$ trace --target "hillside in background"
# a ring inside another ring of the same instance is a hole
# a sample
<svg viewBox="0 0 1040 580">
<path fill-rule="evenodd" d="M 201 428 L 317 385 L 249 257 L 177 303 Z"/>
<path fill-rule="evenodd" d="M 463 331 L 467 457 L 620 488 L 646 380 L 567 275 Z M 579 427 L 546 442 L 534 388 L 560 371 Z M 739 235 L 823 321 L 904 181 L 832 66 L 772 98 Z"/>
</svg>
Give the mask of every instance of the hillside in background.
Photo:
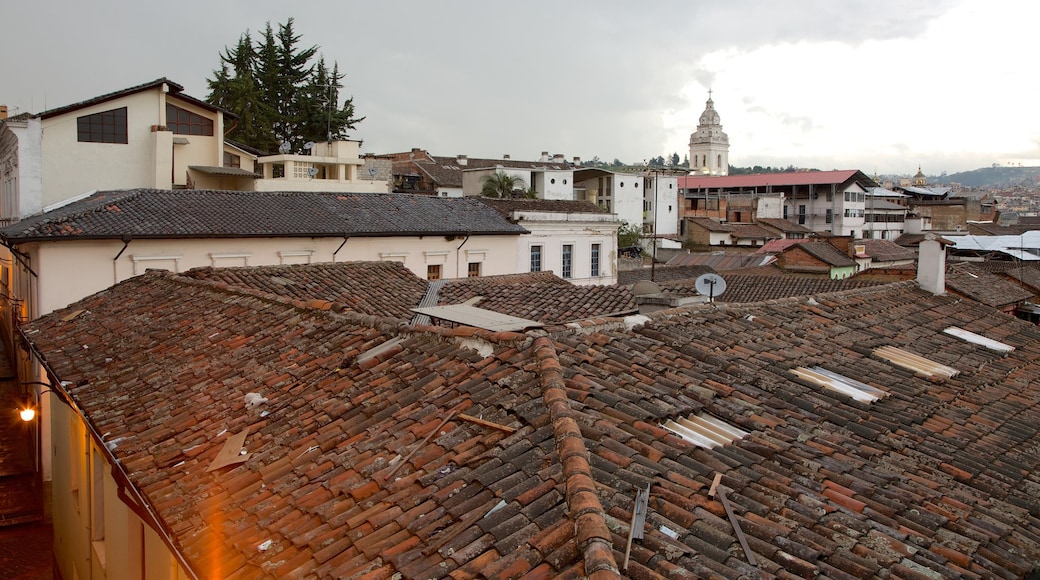
<svg viewBox="0 0 1040 580">
<path fill-rule="evenodd" d="M 965 187 L 998 188 L 1021 187 L 1019 186 L 1034 187 L 1040 186 L 1040 167 L 1015 167 L 997 166 L 937 176 L 927 176 L 928 183 L 937 185 L 942 184 L 958 183 Z M 894 180 L 898 182 L 898 177 Z"/>
</svg>

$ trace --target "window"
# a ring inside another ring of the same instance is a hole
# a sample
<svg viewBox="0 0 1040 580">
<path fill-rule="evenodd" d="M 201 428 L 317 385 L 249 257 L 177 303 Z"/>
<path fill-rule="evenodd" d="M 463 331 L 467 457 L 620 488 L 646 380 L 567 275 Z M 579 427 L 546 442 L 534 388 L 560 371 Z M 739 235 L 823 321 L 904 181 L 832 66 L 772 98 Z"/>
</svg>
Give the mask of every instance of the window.
<svg viewBox="0 0 1040 580">
<path fill-rule="evenodd" d="M 590 258 L 591 274 L 592 277 L 596 277 L 600 276 L 600 253 L 601 245 L 597 243 L 591 245 L 591 254 Z"/>
<path fill-rule="evenodd" d="M 77 137 L 79 142 L 106 143 L 128 144 L 127 117 L 127 107 L 120 108 L 77 118 Z"/>
<path fill-rule="evenodd" d="M 174 134 L 187 135 L 213 136 L 213 121 L 198 114 L 182 109 L 171 104 L 166 105 L 167 126 Z"/>
<path fill-rule="evenodd" d="M 783 207 L 783 219 L 789 219 L 789 208 L 786 204 Z"/>
<path fill-rule="evenodd" d="M 468 277 L 477 277 L 481 276 L 481 262 L 469 262 L 468 265 Z"/>
<path fill-rule="evenodd" d="M 826 212 L 825 223 L 829 224 L 832 223 L 833 219 L 833 210 L 831 209 L 827 209 Z"/>
<path fill-rule="evenodd" d="M 227 168 L 241 168 L 241 159 L 239 155 L 236 155 L 229 152 L 224 152 L 223 157 L 223 166 Z"/>
<path fill-rule="evenodd" d="M 798 205 L 798 224 L 804 225 L 806 221 L 806 205 Z"/>
<path fill-rule="evenodd" d="M 442 277 L 442 266 L 439 264 L 432 264 L 427 266 L 427 280 L 440 280 Z"/>
<path fill-rule="evenodd" d="M 534 246 L 531 246 L 530 253 L 530 272 L 538 272 L 542 270 L 542 247 L 538 245 Z"/>
<path fill-rule="evenodd" d="M 569 244 L 564 244 L 562 248 L 562 277 L 567 279 L 572 277 L 572 267 L 573 245 Z"/>
</svg>

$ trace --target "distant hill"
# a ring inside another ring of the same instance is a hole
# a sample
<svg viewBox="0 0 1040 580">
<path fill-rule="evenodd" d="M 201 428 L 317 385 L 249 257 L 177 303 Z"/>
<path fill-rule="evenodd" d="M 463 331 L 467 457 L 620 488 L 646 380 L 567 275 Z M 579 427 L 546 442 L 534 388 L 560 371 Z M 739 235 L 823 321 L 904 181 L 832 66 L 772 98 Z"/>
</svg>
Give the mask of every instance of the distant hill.
<svg viewBox="0 0 1040 580">
<path fill-rule="evenodd" d="M 958 183 L 966 187 L 1001 188 L 1020 186 L 1027 186 L 1036 187 L 1040 186 L 1040 167 L 1013 167 L 997 166 L 937 176 L 927 176 L 928 184 L 941 184 Z"/>
</svg>

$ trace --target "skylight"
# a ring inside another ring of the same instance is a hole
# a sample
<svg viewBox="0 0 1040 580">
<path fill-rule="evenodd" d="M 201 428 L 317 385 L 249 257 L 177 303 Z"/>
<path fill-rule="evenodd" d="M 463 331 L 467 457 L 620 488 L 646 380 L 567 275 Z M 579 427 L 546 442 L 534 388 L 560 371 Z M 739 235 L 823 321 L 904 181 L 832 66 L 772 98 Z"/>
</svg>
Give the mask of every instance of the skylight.
<svg viewBox="0 0 1040 580">
<path fill-rule="evenodd" d="M 874 350 L 873 354 L 896 365 L 926 376 L 937 376 L 945 378 L 951 378 L 959 374 L 958 370 L 951 367 L 934 362 L 930 360 L 892 346 L 885 346 Z"/>
<path fill-rule="evenodd" d="M 727 444 L 748 434 L 747 432 L 726 423 L 706 413 L 700 413 L 686 418 L 680 418 L 676 420 L 668 420 L 661 426 L 674 433 L 686 441 L 698 446 L 710 449 L 718 446 Z"/>
<path fill-rule="evenodd" d="M 810 369 L 799 367 L 790 370 L 793 374 L 824 387 L 841 393 L 858 401 L 870 403 L 875 401 L 886 395 L 886 392 L 861 382 L 827 370 L 817 366 Z"/>
<path fill-rule="evenodd" d="M 1013 351 L 1014 347 L 956 327 L 949 327 L 944 330 L 945 333 L 955 336 L 964 340 L 987 348 L 995 351 L 1007 353 Z"/>
</svg>

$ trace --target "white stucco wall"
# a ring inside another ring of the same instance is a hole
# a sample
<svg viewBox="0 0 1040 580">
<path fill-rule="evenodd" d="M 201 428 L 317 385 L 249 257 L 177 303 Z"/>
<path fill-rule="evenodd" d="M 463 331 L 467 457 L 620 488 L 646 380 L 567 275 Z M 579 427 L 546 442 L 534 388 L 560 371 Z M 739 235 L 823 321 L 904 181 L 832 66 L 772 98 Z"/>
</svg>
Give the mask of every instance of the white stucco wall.
<svg viewBox="0 0 1040 580">
<path fill-rule="evenodd" d="M 557 200 L 574 201 L 573 171 L 541 171 L 533 174 L 535 188 L 538 192 L 540 198 L 548 200 Z"/>
<path fill-rule="evenodd" d="M 0 206 L 2 210 L 0 217 L 12 221 L 41 211 L 43 194 L 42 159 L 42 126 L 39 118 L 31 118 L 24 120 L 6 120 L 0 134 Z"/>
<path fill-rule="evenodd" d="M 222 116 L 171 96 L 170 103 L 214 120 L 214 136 L 175 135 L 170 131 L 155 131 L 152 126 L 164 126 L 166 122 L 166 94 L 157 88 L 143 91 L 42 120 L 43 139 L 42 148 L 43 206 L 48 206 L 87 191 L 149 187 L 164 189 L 186 184 L 187 165 L 221 166 L 223 161 Z M 127 144 L 78 142 L 77 137 L 77 118 L 123 107 L 127 108 Z M 187 144 L 173 145 L 176 137 L 187 139 Z"/>
<path fill-rule="evenodd" d="M 515 177 L 523 180 L 522 190 L 533 186 L 532 179 L 532 172 L 527 170 L 499 167 L 479 169 L 464 170 L 462 175 L 463 179 L 463 195 L 468 196 L 476 196 L 481 195 L 485 177 L 497 173 L 501 173 Z"/>
<path fill-rule="evenodd" d="M 653 224 L 653 234 L 660 236 L 675 235 L 679 232 L 678 221 L 679 209 L 678 186 L 678 178 L 669 176 L 652 176 L 649 181 L 649 186 L 644 193 L 644 197 L 648 202 L 649 207 L 643 221 L 648 224 Z"/>
<path fill-rule="evenodd" d="M 611 179 L 613 203 L 612 211 L 620 221 L 633 224 L 638 228 L 643 222 L 643 180 L 642 176 L 631 174 L 612 174 Z"/>
<path fill-rule="evenodd" d="M 756 217 L 763 219 L 781 219 L 783 216 L 783 194 L 778 194 L 774 195 L 764 195 L 757 198 Z"/>
<path fill-rule="evenodd" d="M 516 248 L 516 260 L 515 269 L 517 273 L 530 272 L 531 248 L 539 245 L 542 250 L 542 271 L 550 271 L 563 278 L 563 245 L 572 245 L 570 282 L 577 285 L 611 285 L 617 283 L 617 230 L 620 224 L 610 214 L 564 214 L 544 212 L 515 212 L 514 217 L 532 233 L 521 236 Z M 600 244 L 599 276 L 591 276 L 592 244 Z"/>
<path fill-rule="evenodd" d="M 197 267 L 254 266 L 330 262 L 389 260 L 401 262 L 419 277 L 426 279 L 429 265 L 440 264 L 443 278 L 467 277 L 468 262 L 481 262 L 482 275 L 517 274 L 515 257 L 518 235 L 503 235 L 448 239 L 444 236 L 409 237 L 350 238 L 334 257 L 344 238 L 264 238 L 168 240 L 133 240 L 123 249 L 123 242 L 116 240 L 71 241 L 27 244 L 19 250 L 28 251 L 37 277 L 32 286 L 38 294 L 29 297 L 31 317 L 41 316 L 152 268 L 181 272 Z M 15 278 L 23 278 L 29 275 L 16 267 Z"/>
</svg>

